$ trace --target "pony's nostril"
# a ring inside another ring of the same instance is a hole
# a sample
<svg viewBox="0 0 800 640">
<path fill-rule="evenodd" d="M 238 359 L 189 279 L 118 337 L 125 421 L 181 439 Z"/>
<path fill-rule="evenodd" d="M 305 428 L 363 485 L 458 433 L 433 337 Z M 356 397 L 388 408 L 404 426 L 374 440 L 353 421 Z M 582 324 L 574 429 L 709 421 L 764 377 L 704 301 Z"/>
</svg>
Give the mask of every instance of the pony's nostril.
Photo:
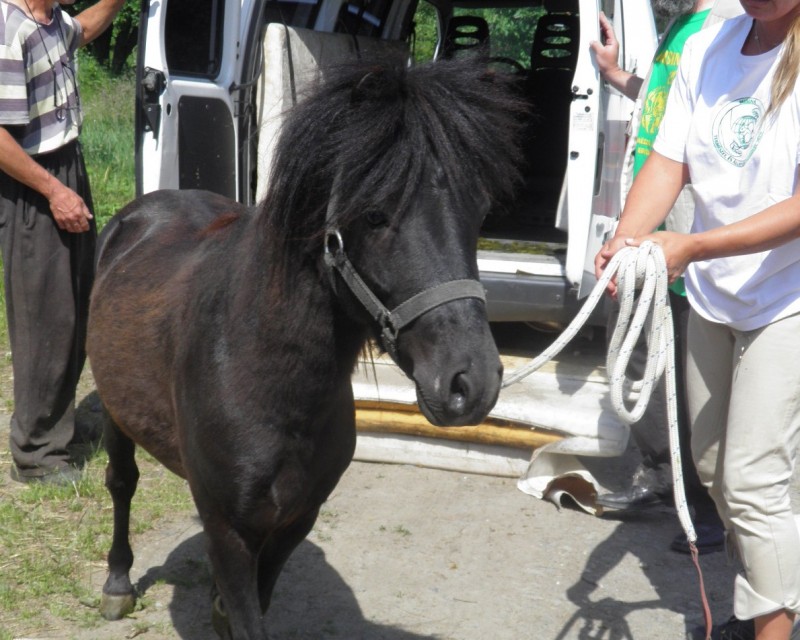
<svg viewBox="0 0 800 640">
<path fill-rule="evenodd" d="M 450 395 L 448 405 L 451 412 L 459 414 L 463 413 L 466 407 L 468 391 L 468 386 L 465 374 L 463 372 L 456 375 L 452 380 L 450 390 Z"/>
</svg>

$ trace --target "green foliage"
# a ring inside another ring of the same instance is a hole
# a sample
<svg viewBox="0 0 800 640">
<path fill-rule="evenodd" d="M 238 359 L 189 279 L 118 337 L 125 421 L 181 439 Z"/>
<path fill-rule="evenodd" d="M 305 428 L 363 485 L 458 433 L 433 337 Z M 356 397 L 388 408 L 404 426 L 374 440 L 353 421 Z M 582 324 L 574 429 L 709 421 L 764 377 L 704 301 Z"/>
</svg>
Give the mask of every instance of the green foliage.
<svg viewBox="0 0 800 640">
<path fill-rule="evenodd" d="M 530 66 L 531 48 L 533 37 L 538 19 L 545 13 L 543 7 L 513 7 L 505 8 L 456 10 L 456 15 L 463 14 L 476 15 L 484 18 L 489 26 L 491 54 L 494 57 L 504 57 L 513 59 L 519 62 L 526 68 Z"/>
<path fill-rule="evenodd" d="M 139 8 L 140 4 L 138 0 L 126 0 L 111 26 L 93 42 L 89 44 L 86 50 L 100 65 L 111 71 L 112 75 L 119 75 L 135 67 L 135 60 L 133 55 L 138 39 Z M 78 0 L 72 5 L 65 8 L 71 15 L 76 15 L 85 9 L 95 4 L 98 0 Z"/>
<path fill-rule="evenodd" d="M 114 76 L 81 50 L 78 65 L 82 104 L 85 116 L 81 137 L 93 194 L 94 209 L 99 229 L 123 206 L 133 199 L 135 191 L 134 136 L 135 82 L 133 72 L 128 72 L 120 76 Z"/>
<path fill-rule="evenodd" d="M 437 14 L 435 8 L 427 2 L 420 1 L 414 19 L 414 40 L 413 55 L 415 63 L 420 63 L 432 60 L 434 56 L 438 35 Z"/>
<path fill-rule="evenodd" d="M 470 8 L 466 9 L 455 7 L 453 14 L 483 17 L 489 26 L 491 56 L 511 58 L 526 67 L 530 67 L 531 47 L 537 22 L 545 12 L 544 7 L 497 7 L 489 9 Z M 417 63 L 433 59 L 436 45 L 439 36 L 436 9 L 428 2 L 420 1 L 414 18 L 415 30 L 415 39 L 414 58 Z"/>
</svg>

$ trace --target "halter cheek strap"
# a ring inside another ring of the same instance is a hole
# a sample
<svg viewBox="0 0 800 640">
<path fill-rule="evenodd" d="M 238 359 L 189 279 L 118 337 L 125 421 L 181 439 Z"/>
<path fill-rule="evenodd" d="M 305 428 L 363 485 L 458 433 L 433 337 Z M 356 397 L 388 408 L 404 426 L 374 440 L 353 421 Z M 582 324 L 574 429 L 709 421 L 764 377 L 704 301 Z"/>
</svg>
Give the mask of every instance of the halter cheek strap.
<svg viewBox="0 0 800 640">
<path fill-rule="evenodd" d="M 331 274 L 336 271 L 365 309 L 380 327 L 382 345 L 392 358 L 397 362 L 397 352 L 396 345 L 399 332 L 410 323 L 434 308 L 459 299 L 474 298 L 485 302 L 485 290 L 479 281 L 470 279 L 452 280 L 419 292 L 390 311 L 374 294 L 359 275 L 345 253 L 342 238 L 338 229 L 330 229 L 326 234 L 324 253 L 324 261 Z"/>
</svg>

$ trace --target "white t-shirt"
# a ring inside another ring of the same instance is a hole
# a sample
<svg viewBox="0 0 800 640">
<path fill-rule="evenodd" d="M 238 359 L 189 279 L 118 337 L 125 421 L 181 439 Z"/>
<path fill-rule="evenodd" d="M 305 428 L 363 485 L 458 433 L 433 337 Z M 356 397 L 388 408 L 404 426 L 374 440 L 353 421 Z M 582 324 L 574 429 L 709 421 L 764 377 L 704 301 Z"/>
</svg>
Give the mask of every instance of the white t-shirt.
<svg viewBox="0 0 800 640">
<path fill-rule="evenodd" d="M 791 196 L 794 190 L 800 154 L 800 96 L 797 87 L 776 114 L 764 117 L 769 104 L 771 82 L 781 47 L 756 56 L 743 56 L 741 50 L 753 21 L 745 14 L 699 32 L 687 41 L 654 147 L 661 155 L 687 164 L 695 195 L 696 206 L 692 231 L 701 232 L 741 220 Z M 691 263 L 686 272 L 687 295 L 694 309 L 707 320 L 723 323 L 740 330 L 753 330 L 800 311 L 800 240 L 795 240 L 769 251 Z"/>
</svg>

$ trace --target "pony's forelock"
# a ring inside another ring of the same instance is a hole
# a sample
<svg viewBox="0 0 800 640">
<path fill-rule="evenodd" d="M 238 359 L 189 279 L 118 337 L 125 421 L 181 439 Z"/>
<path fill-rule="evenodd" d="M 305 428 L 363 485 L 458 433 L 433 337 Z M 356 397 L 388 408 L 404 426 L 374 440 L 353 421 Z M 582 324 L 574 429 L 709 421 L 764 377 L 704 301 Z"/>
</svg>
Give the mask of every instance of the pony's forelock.
<svg viewBox="0 0 800 640">
<path fill-rule="evenodd" d="M 425 171 L 431 169 L 435 160 L 457 202 L 477 197 L 494 202 L 509 197 L 517 181 L 520 162 L 519 135 L 524 109 L 523 103 L 515 98 L 506 81 L 475 61 L 441 61 L 407 69 L 404 58 L 325 69 L 325 82 L 310 96 L 289 112 L 283 125 L 273 165 L 269 190 L 264 202 L 273 232 L 287 242 L 317 238 L 323 230 L 325 211 L 334 179 L 339 180 L 337 215 L 339 225 L 345 226 L 364 211 L 364 203 L 390 203 L 394 210 L 406 211 Z"/>
</svg>

